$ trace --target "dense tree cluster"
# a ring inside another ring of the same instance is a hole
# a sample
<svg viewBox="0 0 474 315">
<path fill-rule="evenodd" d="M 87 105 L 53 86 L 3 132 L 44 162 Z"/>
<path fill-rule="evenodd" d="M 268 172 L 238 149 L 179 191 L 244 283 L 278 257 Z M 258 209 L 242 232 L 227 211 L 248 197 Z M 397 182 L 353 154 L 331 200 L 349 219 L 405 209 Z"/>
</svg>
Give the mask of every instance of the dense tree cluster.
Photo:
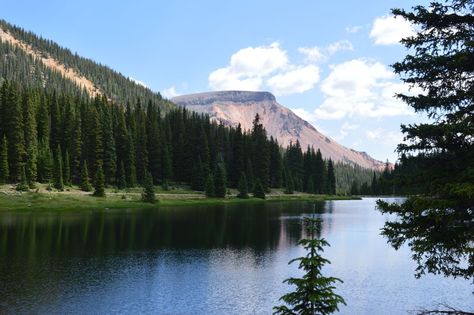
<svg viewBox="0 0 474 315">
<path fill-rule="evenodd" d="M 241 188 L 243 198 L 251 191 L 261 197 L 272 188 L 294 186 L 291 190 L 331 194 L 337 193 L 337 166 L 330 160 L 324 160 L 319 150 L 309 149 L 303 153 L 298 142 L 283 150 L 276 140 L 268 137 L 257 114 L 251 131 L 243 131 L 240 126 L 232 129 L 210 121 L 208 117 L 179 108 L 162 115 L 160 106 L 152 103 L 142 104 L 139 99 L 132 106 L 129 102 L 126 107 L 112 103 L 104 97 L 88 98 L 83 95 L 61 94 L 40 88 L 25 87 L 12 81 L 5 81 L 0 88 L 0 181 L 16 183 L 25 180 L 31 188 L 36 182 L 51 183 L 54 188 L 61 190 L 67 185 L 75 184 L 85 191 L 94 190 L 96 195 L 101 196 L 105 186 L 122 188 L 143 185 L 148 171 L 154 184 L 166 185 L 170 182 L 187 184 L 196 190 L 207 191 L 209 196 L 225 197 L 228 187 Z"/>
<path fill-rule="evenodd" d="M 417 94 L 401 94 L 397 96 L 416 111 L 427 115 L 431 119 L 426 122 L 402 126 L 406 141 L 398 146 L 398 151 L 401 155 L 399 171 L 395 173 L 395 183 L 414 194 L 401 204 L 389 204 L 379 200 L 379 209 L 383 212 L 397 215 L 397 219 L 386 223 L 383 233 L 396 249 L 405 243 L 412 249 L 414 258 L 418 264 L 417 277 L 427 272 L 470 279 L 474 277 L 474 101 L 474 4 L 472 0 L 451 0 L 447 1 L 434 1 L 426 6 L 415 6 L 412 11 L 397 9 L 393 10 L 394 15 L 401 17 L 416 25 L 418 33 L 401 41 L 409 50 L 407 56 L 401 61 L 393 65 L 395 72 L 401 75 L 402 81 L 424 91 Z"/>
<path fill-rule="evenodd" d="M 42 38 L 0 19 L 0 29 L 9 33 L 17 39 L 30 46 L 33 51 L 44 57 L 52 57 L 68 69 L 72 69 L 88 79 L 103 93 L 112 101 L 123 104 L 127 102 L 134 103 L 137 98 L 151 100 L 154 104 L 159 104 L 164 112 L 174 107 L 172 103 L 162 98 L 161 93 L 156 93 L 113 70 L 106 66 L 97 63 L 89 59 L 81 57 L 67 49 L 60 46 L 53 41 Z M 75 94 L 79 93 L 86 94 L 81 88 L 58 72 L 44 65 L 42 61 L 28 54 L 24 50 L 4 41 L 0 41 L 0 84 L 5 80 L 21 82 L 23 86 L 34 87 L 40 87 L 63 94 Z"/>
</svg>

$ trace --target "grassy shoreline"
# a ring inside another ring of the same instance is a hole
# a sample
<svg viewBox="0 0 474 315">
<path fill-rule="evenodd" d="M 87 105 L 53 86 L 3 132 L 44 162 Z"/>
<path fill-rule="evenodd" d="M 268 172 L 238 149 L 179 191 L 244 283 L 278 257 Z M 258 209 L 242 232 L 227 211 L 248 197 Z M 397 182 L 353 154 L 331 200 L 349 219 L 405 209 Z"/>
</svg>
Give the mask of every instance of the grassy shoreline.
<svg viewBox="0 0 474 315">
<path fill-rule="evenodd" d="M 231 195 L 226 198 L 206 198 L 203 193 L 181 188 L 170 191 L 157 191 L 156 195 L 157 201 L 155 204 L 145 203 L 140 200 L 141 194 L 141 189 L 134 189 L 126 191 L 119 191 L 108 189 L 106 197 L 94 197 L 89 193 L 85 193 L 77 189 L 71 188 L 63 192 L 49 191 L 42 187 L 30 192 L 16 192 L 12 186 L 0 186 L 0 211 L 17 210 L 97 210 L 109 208 L 154 208 L 164 206 L 168 207 L 179 206 L 243 204 L 274 202 L 297 201 L 351 200 L 356 200 L 361 198 L 350 196 L 324 195 L 314 195 L 303 193 L 296 193 L 292 195 L 285 195 L 279 190 L 274 190 L 264 199 L 253 198 L 245 199 L 236 198 L 236 191 L 231 191 Z"/>
</svg>

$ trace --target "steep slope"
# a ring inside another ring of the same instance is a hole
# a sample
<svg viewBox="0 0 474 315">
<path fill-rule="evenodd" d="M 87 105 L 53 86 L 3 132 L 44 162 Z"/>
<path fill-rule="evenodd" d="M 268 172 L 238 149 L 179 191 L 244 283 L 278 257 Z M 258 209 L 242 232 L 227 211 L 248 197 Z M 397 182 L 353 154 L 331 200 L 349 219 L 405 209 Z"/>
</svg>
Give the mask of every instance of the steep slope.
<svg viewBox="0 0 474 315">
<path fill-rule="evenodd" d="M 51 41 L 39 37 L 32 33 L 10 24 L 0 19 L 0 82 L 5 79 L 24 82 L 28 86 L 39 86 L 66 93 L 86 93 L 90 96 L 105 95 L 108 99 L 121 104 L 131 103 L 135 104 L 138 98 L 144 101 L 150 100 L 161 107 L 165 111 L 174 107 L 172 103 L 164 99 L 160 95 L 107 67 L 85 58 L 79 56 Z"/>
<path fill-rule="evenodd" d="M 251 130 L 252 122 L 256 114 L 260 115 L 262 123 L 270 136 L 276 137 L 281 145 L 286 146 L 292 141 L 298 140 L 304 150 L 308 145 L 320 149 L 324 157 L 343 162 L 357 164 L 363 167 L 377 169 L 383 168 L 384 163 L 374 159 L 366 153 L 353 150 L 343 146 L 319 132 L 310 124 L 299 117 L 287 108 L 279 104 L 271 93 L 265 92 L 225 91 L 220 91 L 178 96 L 170 100 L 176 104 L 197 112 L 208 114 L 213 119 L 227 125 L 236 126 L 239 122 L 244 130 Z"/>
</svg>

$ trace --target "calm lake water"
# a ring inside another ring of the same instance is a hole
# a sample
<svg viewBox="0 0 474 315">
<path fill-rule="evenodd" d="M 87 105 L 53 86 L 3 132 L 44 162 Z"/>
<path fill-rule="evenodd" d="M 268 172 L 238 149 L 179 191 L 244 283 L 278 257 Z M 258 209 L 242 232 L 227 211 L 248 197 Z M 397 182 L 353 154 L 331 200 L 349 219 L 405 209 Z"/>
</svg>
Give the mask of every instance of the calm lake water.
<svg viewBox="0 0 474 315">
<path fill-rule="evenodd" d="M 474 296 L 469 281 L 428 275 L 421 279 L 414 279 L 414 266 L 407 247 L 395 252 L 378 233 L 387 217 L 375 210 L 375 199 L 368 198 L 360 201 L 334 201 L 322 203 L 292 202 L 249 205 L 184 207 L 149 210 L 112 210 L 65 212 L 0 212 L 0 313 L 64 314 L 68 313 L 95 314 L 117 313 L 188 314 L 270 314 L 273 306 L 279 304 L 278 299 L 291 288 L 281 282 L 286 278 L 300 274 L 296 265 L 288 265 L 288 261 L 305 253 L 295 244 L 303 235 L 302 218 L 312 213 L 314 208 L 322 221 L 322 234 L 331 245 L 323 255 L 333 262 L 323 272 L 344 279 L 336 291 L 346 299 L 347 306 L 341 308 L 341 314 L 405 314 L 409 311 L 435 307 L 443 303 L 466 310 L 474 310 Z"/>
</svg>

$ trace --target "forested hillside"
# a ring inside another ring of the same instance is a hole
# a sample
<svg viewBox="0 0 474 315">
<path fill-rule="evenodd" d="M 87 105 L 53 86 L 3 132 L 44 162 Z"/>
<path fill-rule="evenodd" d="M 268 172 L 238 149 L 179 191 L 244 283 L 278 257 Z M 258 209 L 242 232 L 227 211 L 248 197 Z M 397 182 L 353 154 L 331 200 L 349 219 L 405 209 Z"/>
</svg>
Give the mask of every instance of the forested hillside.
<svg viewBox="0 0 474 315">
<path fill-rule="evenodd" d="M 44 39 L 32 33 L 10 24 L 3 20 L 0 20 L 0 43 L 0 83 L 4 80 L 11 80 L 22 83 L 25 87 L 42 87 L 52 92 L 63 93 L 68 95 L 75 94 L 92 94 L 65 76 L 64 72 L 70 71 L 92 82 L 93 87 L 89 90 L 96 91 L 100 94 L 105 96 L 112 101 L 124 105 L 128 102 L 134 106 L 137 99 L 150 100 L 164 111 L 168 110 L 174 107 L 172 103 L 164 99 L 160 95 L 120 74 L 106 66 L 97 63 L 89 59 L 81 57 L 67 49 L 60 46 L 53 41 Z M 59 71 L 55 64 L 59 65 L 63 71 Z"/>
<path fill-rule="evenodd" d="M 36 182 L 47 183 L 60 190 L 66 185 L 78 185 L 85 190 L 90 190 L 91 182 L 103 177 L 104 185 L 119 188 L 143 185 L 148 172 L 154 184 L 185 184 L 196 190 L 204 190 L 209 185 L 237 188 L 244 181 L 250 192 L 258 183 L 266 192 L 273 188 L 285 188 L 286 192 L 300 191 L 323 194 L 350 193 L 356 183 L 361 188 L 373 186 L 373 170 L 323 159 L 319 148 L 301 148 L 297 141 L 284 149 L 274 138 L 268 136 L 257 114 L 250 130 L 244 131 L 241 126 L 229 127 L 210 120 L 208 116 L 177 108 L 168 100 L 105 66 L 79 56 L 51 41 L 50 42 L 0 19 L 0 182 L 18 184 L 19 189 L 34 188 Z M 357 189 L 358 192 L 370 193 L 374 190 Z M 220 194 L 226 194 L 221 188 Z"/>
<path fill-rule="evenodd" d="M 151 100 L 146 103 L 137 102 L 132 105 L 122 106 L 110 102 L 104 97 L 89 98 L 55 92 L 40 88 L 25 87 L 13 81 L 5 81 L 0 88 L 0 181 L 25 184 L 34 188 L 35 182 L 50 183 L 59 190 L 66 185 L 75 184 L 87 189 L 87 183 L 103 172 L 105 184 L 121 188 L 135 186 L 144 182 L 145 176 L 149 171 L 155 184 L 166 184 L 170 182 L 189 184 L 195 190 L 204 190 L 208 177 L 223 181 L 227 187 L 237 187 L 241 179 L 245 178 L 250 188 L 258 181 L 267 192 L 271 188 L 284 187 L 288 189 L 316 193 L 345 193 L 352 180 L 365 178 L 360 170 L 345 166 L 336 171 L 333 162 L 323 160 L 319 151 L 312 149 L 303 153 L 298 143 L 283 150 L 273 138 L 268 139 L 265 131 L 257 115 L 250 133 L 242 132 L 241 128 L 230 128 L 210 121 L 207 116 L 190 112 L 182 108 L 172 110 L 163 116 L 159 108 Z M 341 178 L 338 182 L 336 174 Z"/>
</svg>

